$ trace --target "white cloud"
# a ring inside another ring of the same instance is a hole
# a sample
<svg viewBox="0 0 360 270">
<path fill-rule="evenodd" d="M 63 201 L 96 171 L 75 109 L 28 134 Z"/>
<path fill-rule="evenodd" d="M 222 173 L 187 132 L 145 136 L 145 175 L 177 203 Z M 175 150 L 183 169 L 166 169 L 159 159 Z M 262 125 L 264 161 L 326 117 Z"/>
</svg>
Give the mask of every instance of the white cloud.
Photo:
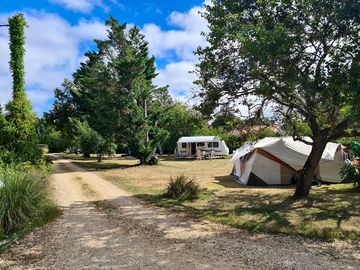
<svg viewBox="0 0 360 270">
<path fill-rule="evenodd" d="M 53 89 L 60 86 L 64 78 L 71 76 L 83 58 L 80 46 L 85 42 L 97 38 L 102 38 L 106 36 L 106 27 L 102 22 L 81 20 L 76 25 L 72 25 L 58 15 L 42 12 L 31 11 L 26 13 L 25 16 L 28 26 L 25 31 L 26 36 L 25 73 L 26 88 L 31 101 L 36 111 L 40 113 L 48 109 L 49 103 L 53 96 Z M 0 32 L 0 59 L 2 59 L 0 69 L 0 104 L 3 104 L 9 100 L 11 93 L 11 78 L 8 65 L 9 58 L 8 37 L 8 33 L 5 29 Z M 0 20 L 5 22 L 9 14 L 0 14 Z"/>
<path fill-rule="evenodd" d="M 186 60 L 195 59 L 194 52 L 198 46 L 203 45 L 207 42 L 200 32 L 207 32 L 207 22 L 200 16 L 199 11 L 201 11 L 201 7 L 194 7 L 185 13 L 175 12 L 171 13 L 168 19 L 169 24 L 181 28 L 178 30 L 162 30 L 157 24 L 148 24 L 144 25 L 143 30 L 147 40 L 149 41 L 150 52 L 160 58 L 167 58 L 173 56 Z"/>
<path fill-rule="evenodd" d="M 103 2 L 102 0 L 49 0 L 51 3 L 61 5 L 68 9 L 81 12 L 88 13 L 92 11 L 94 7 L 102 7 L 106 13 L 109 9 Z"/>
<path fill-rule="evenodd" d="M 183 61 L 171 63 L 165 66 L 165 68 L 160 70 L 158 77 L 154 81 L 154 83 L 161 86 L 169 84 L 169 89 L 170 93 L 175 99 L 183 101 L 187 100 L 189 97 L 189 92 L 196 86 L 192 83 L 196 78 L 196 76 L 188 72 L 193 69 L 194 62 L 190 61 Z"/>
<path fill-rule="evenodd" d="M 26 54 L 25 58 L 26 78 L 26 88 L 35 110 L 40 116 L 43 111 L 48 110 L 53 96 L 52 90 L 56 87 L 60 86 L 64 78 L 69 78 L 84 58 L 83 53 L 84 49 L 88 50 L 89 42 L 93 39 L 98 39 L 106 36 L 106 28 L 102 22 L 81 20 L 75 24 L 71 24 L 57 14 L 34 11 L 27 11 L 25 16 L 29 26 L 26 30 Z M 204 45 L 206 40 L 199 34 L 203 31 L 207 31 L 207 23 L 198 13 L 202 7 L 193 7 L 186 13 L 172 12 L 168 18 L 168 24 L 178 29 L 165 30 L 154 24 L 144 24 L 143 31 L 149 43 L 151 53 L 155 55 L 162 68 L 159 69 L 159 75 L 154 82 L 159 85 L 170 84 L 170 92 L 175 99 L 187 100 L 192 90 L 197 87 L 191 83 L 196 79 L 195 75 L 188 72 L 194 69 L 197 58 L 193 53 L 199 45 Z M 8 42 L 8 35 L 5 28 L 0 30 L 0 104 L 7 102 L 11 95 L 11 78 L 8 68 L 9 55 Z M 0 14 L 0 21 L 6 21 L 11 14 Z M 119 3 L 115 0 L 108 0 L 112 2 Z M 78 0 L 68 2 L 83 2 Z M 86 0 L 85 2 L 95 2 L 90 0 Z"/>
<path fill-rule="evenodd" d="M 194 74 L 189 74 L 189 71 L 192 71 L 197 60 L 197 57 L 194 52 L 198 46 L 204 46 L 207 40 L 200 33 L 208 31 L 207 22 L 199 13 L 204 7 L 196 6 L 184 13 L 173 11 L 168 18 L 169 25 L 179 28 L 176 30 L 162 30 L 157 24 L 146 24 L 142 29 L 149 43 L 150 52 L 160 61 L 166 61 L 168 64 L 163 68 L 159 70 L 159 75 L 155 82 L 159 85 L 169 84 L 171 95 L 177 99 L 183 100 L 189 98 L 191 90 L 197 87 L 192 83 L 196 78 Z"/>
</svg>

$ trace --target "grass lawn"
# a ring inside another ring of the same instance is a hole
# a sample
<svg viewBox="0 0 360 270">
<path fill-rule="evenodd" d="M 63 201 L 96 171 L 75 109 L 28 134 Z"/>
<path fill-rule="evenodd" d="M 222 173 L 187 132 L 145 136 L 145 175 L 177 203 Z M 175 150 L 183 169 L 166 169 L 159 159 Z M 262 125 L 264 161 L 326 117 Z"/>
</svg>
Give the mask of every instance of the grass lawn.
<svg viewBox="0 0 360 270">
<path fill-rule="evenodd" d="M 241 228 L 272 233 L 298 234 L 310 237 L 316 237 L 326 239 L 355 239 L 360 240 L 360 193 L 355 190 L 351 184 L 322 185 L 321 187 L 313 187 L 309 199 L 299 200 L 293 200 L 291 196 L 295 187 L 252 187 L 239 185 L 230 174 L 233 165 L 225 159 L 205 160 L 175 160 L 170 157 L 162 157 L 158 166 L 138 166 L 138 161 L 129 157 L 117 158 L 99 163 L 94 160 L 77 159 L 75 163 L 96 173 L 131 193 L 159 206 L 168 207 L 177 211 L 181 211 L 217 222 Z M 181 174 L 196 178 L 203 191 L 197 200 L 182 202 L 166 199 L 161 196 L 164 191 L 171 176 L 176 176 Z"/>
</svg>

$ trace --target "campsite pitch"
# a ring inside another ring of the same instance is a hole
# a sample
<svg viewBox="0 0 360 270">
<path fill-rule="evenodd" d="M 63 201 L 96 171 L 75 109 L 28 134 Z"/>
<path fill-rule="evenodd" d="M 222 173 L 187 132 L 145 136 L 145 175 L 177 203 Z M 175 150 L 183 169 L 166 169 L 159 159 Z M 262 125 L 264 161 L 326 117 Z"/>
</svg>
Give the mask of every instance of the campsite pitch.
<svg viewBox="0 0 360 270">
<path fill-rule="evenodd" d="M 235 182 L 233 177 L 229 175 L 232 169 L 232 164 L 226 159 L 203 160 L 177 159 L 170 157 L 162 157 L 158 166 L 137 166 L 137 160 L 126 157 L 118 159 L 107 160 L 101 163 L 90 160 L 78 159 L 76 164 L 93 171 L 102 177 L 133 194 L 159 206 L 170 207 L 175 210 L 196 215 L 219 223 L 226 224 L 241 228 L 272 233 L 297 234 L 305 236 L 326 239 L 360 239 L 360 203 L 360 193 L 355 190 L 351 184 L 345 184 L 323 185 L 319 187 L 314 186 L 309 199 L 295 200 L 291 199 L 295 187 L 289 186 L 276 186 L 258 187 L 242 186 Z M 171 176 L 176 176 L 182 174 L 191 177 L 195 177 L 204 190 L 197 201 L 182 202 L 165 199 L 161 195 L 164 191 Z"/>
</svg>

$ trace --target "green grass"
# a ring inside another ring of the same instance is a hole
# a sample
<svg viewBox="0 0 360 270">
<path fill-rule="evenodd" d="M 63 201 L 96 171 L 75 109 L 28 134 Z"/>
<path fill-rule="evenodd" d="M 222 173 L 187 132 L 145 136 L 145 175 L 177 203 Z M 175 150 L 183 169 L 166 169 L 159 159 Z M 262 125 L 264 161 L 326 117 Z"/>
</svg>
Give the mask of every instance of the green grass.
<svg viewBox="0 0 360 270">
<path fill-rule="evenodd" d="M 50 200 L 47 176 L 44 172 L 36 170 L 30 170 L 26 172 L 11 168 L 2 168 L 0 171 L 0 177 L 4 187 L 0 188 L 0 251 L 6 249 L 9 245 L 35 227 L 41 226 L 58 216 L 60 212 Z"/>
<path fill-rule="evenodd" d="M 215 222 L 249 230 L 278 234 L 293 234 L 324 239 L 349 239 L 360 240 L 360 193 L 350 184 L 342 184 L 324 185 L 312 188 L 310 198 L 301 200 L 293 200 L 292 195 L 295 188 L 290 186 L 278 187 L 254 187 L 242 186 L 236 183 L 230 175 L 232 167 L 228 161 L 220 159 L 203 161 L 189 160 L 174 160 L 170 157 L 161 158 L 159 166 L 137 166 L 137 161 L 131 158 L 104 161 L 100 164 L 94 161 L 83 160 L 75 162 L 79 165 L 92 170 L 109 181 L 113 182 L 121 188 L 150 203 L 161 207 L 165 207 L 188 214 L 195 217 L 207 219 Z M 181 174 L 190 177 L 195 177 L 198 181 L 202 190 L 198 199 L 189 201 L 182 201 L 165 198 L 161 195 L 165 192 L 170 177 Z"/>
</svg>

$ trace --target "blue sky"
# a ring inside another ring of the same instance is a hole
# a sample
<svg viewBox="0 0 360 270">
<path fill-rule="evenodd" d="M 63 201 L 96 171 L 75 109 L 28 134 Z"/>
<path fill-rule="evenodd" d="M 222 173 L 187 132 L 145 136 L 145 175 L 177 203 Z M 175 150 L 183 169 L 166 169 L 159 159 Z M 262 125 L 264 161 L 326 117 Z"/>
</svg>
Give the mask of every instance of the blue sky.
<svg viewBox="0 0 360 270">
<path fill-rule="evenodd" d="M 84 59 L 83 52 L 93 48 L 93 38 L 105 38 L 106 32 L 104 22 L 110 15 L 114 16 L 122 23 L 136 24 L 141 28 L 150 44 L 150 52 L 156 56 L 159 75 L 154 82 L 159 85 L 170 84 L 170 94 L 177 100 L 188 100 L 195 87 L 192 82 L 195 78 L 193 74 L 189 74 L 197 60 L 193 53 L 197 46 L 206 44 L 200 33 L 207 30 L 206 23 L 198 13 L 202 8 L 204 0 L 172 1 L 160 0 L 156 1 L 124 0 L 21 0 L 17 1 L 1 0 L 0 5 L 0 22 L 6 22 L 8 17 L 15 13 L 20 12 L 24 13 L 29 26 L 26 30 L 26 55 L 25 59 L 26 71 L 26 90 L 35 110 L 39 116 L 50 108 L 53 101 L 53 89 L 60 86 L 64 78 L 71 78 L 71 75 Z M 8 69 L 9 50 L 8 45 L 8 34 L 6 28 L 0 28 L 0 104 L 4 105 L 11 96 L 11 79 Z"/>
</svg>

